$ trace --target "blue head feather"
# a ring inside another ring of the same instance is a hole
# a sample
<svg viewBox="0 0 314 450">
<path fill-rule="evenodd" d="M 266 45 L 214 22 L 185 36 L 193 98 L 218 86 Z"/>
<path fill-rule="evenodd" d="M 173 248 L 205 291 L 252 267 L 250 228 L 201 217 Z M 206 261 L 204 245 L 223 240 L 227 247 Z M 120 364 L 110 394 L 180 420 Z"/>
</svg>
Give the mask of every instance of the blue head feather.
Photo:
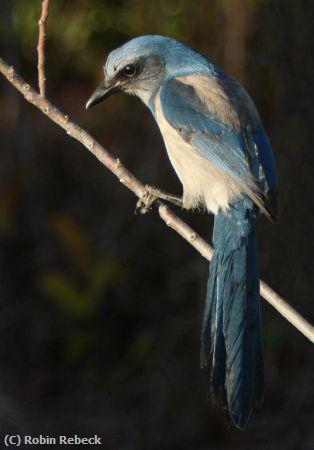
<svg viewBox="0 0 314 450">
<path fill-rule="evenodd" d="M 174 39 L 158 35 L 145 35 L 133 39 L 113 51 L 109 54 L 105 68 L 106 72 L 112 73 L 114 67 L 119 67 L 130 61 L 130 62 L 140 58 L 145 58 L 154 56 L 161 59 L 164 63 L 165 69 L 164 76 L 188 75 L 192 73 L 209 71 L 210 70 L 215 71 L 214 65 L 203 55 L 187 45 Z"/>
</svg>

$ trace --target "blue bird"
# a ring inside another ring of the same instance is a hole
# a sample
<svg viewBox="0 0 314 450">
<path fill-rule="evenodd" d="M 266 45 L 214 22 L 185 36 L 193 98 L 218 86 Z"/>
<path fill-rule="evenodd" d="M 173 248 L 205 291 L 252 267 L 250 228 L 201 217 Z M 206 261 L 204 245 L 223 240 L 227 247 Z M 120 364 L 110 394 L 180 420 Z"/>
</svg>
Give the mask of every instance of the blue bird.
<svg viewBox="0 0 314 450">
<path fill-rule="evenodd" d="M 254 104 L 245 90 L 239 83 L 203 55 L 185 44 L 166 37 L 150 35 L 135 38 L 110 53 L 104 67 L 104 80 L 87 102 L 87 109 L 114 93 L 120 91 L 138 96 L 151 111 L 161 131 L 169 158 L 183 186 L 182 205 L 186 209 L 203 207 L 215 215 L 213 238 L 214 253 L 210 266 L 207 294 L 201 339 L 201 366 L 211 365 L 211 390 L 214 397 L 220 397 L 227 418 L 238 428 L 244 429 L 255 405 L 261 401 L 263 396 L 263 363 L 256 234 L 256 220 L 262 212 L 272 221 L 277 220 L 277 176 L 271 147 Z"/>
</svg>

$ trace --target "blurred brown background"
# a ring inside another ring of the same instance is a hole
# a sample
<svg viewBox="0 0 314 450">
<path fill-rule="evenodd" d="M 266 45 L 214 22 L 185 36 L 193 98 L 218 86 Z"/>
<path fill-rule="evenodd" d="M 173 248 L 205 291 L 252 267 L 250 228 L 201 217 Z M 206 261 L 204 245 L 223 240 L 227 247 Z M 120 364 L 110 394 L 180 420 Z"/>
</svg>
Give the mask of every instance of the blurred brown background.
<svg viewBox="0 0 314 450">
<path fill-rule="evenodd" d="M 0 433 L 39 433 L 52 436 L 62 432 L 83 434 L 99 433 L 107 450 L 303 449 L 314 450 L 314 420 L 313 345 L 262 300 L 266 375 L 265 403 L 252 416 L 248 430 L 244 432 L 225 428 L 220 408 L 212 405 L 208 391 L 208 372 L 199 370 L 199 341 L 208 265 L 191 247 L 162 223 L 154 213 L 144 217 L 134 216 L 136 199 L 90 154 L 29 104 L 1 76 L 0 83 L 1 162 L 0 167 Z M 180 185 L 168 161 L 159 132 L 148 110 L 135 98 L 116 96 L 91 111 L 84 111 L 85 102 L 102 77 L 102 65 L 109 51 L 134 36 L 144 34 L 164 34 L 184 41 L 200 50 L 242 82 L 256 103 L 273 146 L 279 174 L 281 215 L 278 225 L 272 225 L 263 218 L 259 222 L 260 276 L 308 319 L 314 321 L 313 293 L 314 285 L 314 198 L 313 105 L 314 55 L 313 32 L 314 2 L 303 0 L 161 0 L 150 2 L 143 0 L 51 0 L 47 42 L 47 95 L 60 108 L 87 129 L 144 182 L 153 184 L 175 193 L 180 193 Z M 37 25 L 41 4 L 39 0 L 0 0 L 0 52 L 32 85 L 36 85 L 36 65 Z M 177 212 L 204 237 L 211 238 L 212 218 L 205 214 Z"/>
</svg>

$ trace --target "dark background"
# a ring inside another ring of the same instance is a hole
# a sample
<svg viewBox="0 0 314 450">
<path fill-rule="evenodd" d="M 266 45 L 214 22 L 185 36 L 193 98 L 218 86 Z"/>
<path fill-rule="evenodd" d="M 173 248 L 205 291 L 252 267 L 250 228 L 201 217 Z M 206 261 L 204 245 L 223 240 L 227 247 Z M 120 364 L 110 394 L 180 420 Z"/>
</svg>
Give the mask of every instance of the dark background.
<svg viewBox="0 0 314 450">
<path fill-rule="evenodd" d="M 225 428 L 220 408 L 212 405 L 208 391 L 209 372 L 199 370 L 199 340 L 208 264 L 195 250 L 162 223 L 155 213 L 142 217 L 134 215 L 136 199 L 87 151 L 30 105 L 1 76 L 0 85 L 0 246 L 0 433 L 37 433 L 54 436 L 62 432 L 86 435 L 96 433 L 103 437 L 103 448 L 111 450 L 305 449 L 314 450 L 314 420 L 313 345 L 262 299 L 265 354 L 266 390 L 264 405 L 253 413 L 247 432 Z M 202 51 L 243 83 L 256 103 L 270 138 L 276 158 L 280 183 L 280 221 L 275 226 L 262 217 L 258 225 L 261 277 L 309 320 L 314 321 L 313 294 L 314 283 L 313 116 L 314 45 L 313 34 L 314 2 L 299 0 L 160 0 L 150 2 L 146 0 L 52 0 L 48 25 L 47 48 L 47 95 L 60 108 L 87 129 L 145 183 L 151 183 L 171 192 L 180 193 L 181 188 L 168 161 L 159 132 L 148 110 L 137 99 L 119 95 L 90 111 L 84 109 L 85 102 L 102 77 L 102 65 L 109 51 L 134 36 L 144 34 L 164 34 L 180 39 Z M 42 1 L 18 0 L 0 0 L 0 37 L 1 55 L 14 65 L 27 81 L 36 87 L 37 22 Z M 177 211 L 182 217 L 207 239 L 211 237 L 212 218 L 206 214 Z"/>
</svg>

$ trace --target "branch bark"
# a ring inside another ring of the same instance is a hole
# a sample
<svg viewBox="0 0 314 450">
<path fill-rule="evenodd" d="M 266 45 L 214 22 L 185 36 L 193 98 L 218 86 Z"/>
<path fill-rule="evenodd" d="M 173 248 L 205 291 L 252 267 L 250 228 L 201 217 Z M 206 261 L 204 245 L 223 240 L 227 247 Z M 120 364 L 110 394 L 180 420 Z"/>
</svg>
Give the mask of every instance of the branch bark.
<svg viewBox="0 0 314 450">
<path fill-rule="evenodd" d="M 39 90 L 41 97 L 45 97 L 46 88 L 45 81 L 46 83 L 45 68 L 45 47 L 46 27 L 46 23 L 48 18 L 49 12 L 49 0 L 42 0 L 42 7 L 41 16 L 38 23 L 39 29 L 39 34 L 37 50 L 38 54 L 38 78 Z"/>
<path fill-rule="evenodd" d="M 119 159 L 116 159 L 86 131 L 70 120 L 68 116 L 60 111 L 50 102 L 33 89 L 15 72 L 14 68 L 9 66 L 4 60 L 0 58 L 0 71 L 17 90 L 22 93 L 26 100 L 41 110 L 47 117 L 65 130 L 68 135 L 73 137 L 89 150 L 92 154 L 118 178 L 120 182 L 133 192 L 137 197 L 142 198 L 149 194 L 144 184 L 142 183 L 122 165 Z M 161 218 L 166 224 L 180 235 L 187 241 L 204 257 L 210 262 L 213 252 L 213 248 L 192 229 L 177 216 L 174 214 L 170 208 L 158 200 L 157 205 L 158 212 Z M 293 308 L 264 282 L 260 280 L 260 292 L 262 297 L 269 303 L 296 328 L 314 344 L 314 327 L 307 321 Z"/>
</svg>

